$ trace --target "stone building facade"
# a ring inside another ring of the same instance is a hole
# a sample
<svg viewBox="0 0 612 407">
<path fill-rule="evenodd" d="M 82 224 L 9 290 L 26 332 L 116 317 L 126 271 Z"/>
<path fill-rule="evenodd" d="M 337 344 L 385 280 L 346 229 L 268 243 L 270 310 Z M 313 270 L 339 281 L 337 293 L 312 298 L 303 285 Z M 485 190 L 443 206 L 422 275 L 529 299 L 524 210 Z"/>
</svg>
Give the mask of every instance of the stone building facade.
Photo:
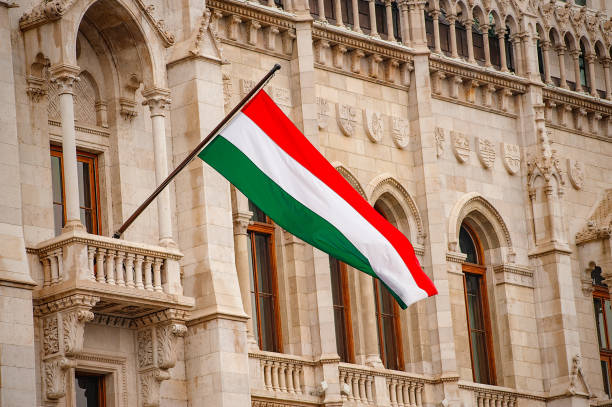
<svg viewBox="0 0 612 407">
<path fill-rule="evenodd" d="M 146 0 L 0 0 L 0 406 L 389 406 L 542 407 L 611 405 L 612 323 L 612 85 L 611 81 L 612 7 L 610 0 Z M 152 190 L 276 62 L 283 66 L 265 90 L 360 194 L 411 240 L 421 263 L 440 293 L 400 311 L 368 276 L 348 268 L 282 230 L 201 160 L 194 160 L 119 240 L 108 238 Z"/>
</svg>

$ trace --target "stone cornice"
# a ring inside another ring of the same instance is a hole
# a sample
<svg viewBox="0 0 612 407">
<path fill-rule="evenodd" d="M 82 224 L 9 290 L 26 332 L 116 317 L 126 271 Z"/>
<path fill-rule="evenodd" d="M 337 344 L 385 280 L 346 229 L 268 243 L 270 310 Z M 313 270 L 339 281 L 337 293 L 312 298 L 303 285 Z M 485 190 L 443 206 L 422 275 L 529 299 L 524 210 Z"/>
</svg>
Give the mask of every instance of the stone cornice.
<svg viewBox="0 0 612 407">
<path fill-rule="evenodd" d="M 296 363 L 300 364 L 305 365 L 315 366 L 317 363 L 309 359 L 299 356 L 271 352 L 261 351 L 257 351 L 253 352 L 249 352 L 248 357 L 256 359 L 262 359 L 280 362 L 287 362 Z"/>
<path fill-rule="evenodd" d="M 463 253 L 457 252 L 452 252 L 450 251 L 446 253 L 446 261 L 449 262 L 459 263 L 463 263 L 467 257 L 467 255 Z"/>
<path fill-rule="evenodd" d="M 458 385 L 459 389 L 467 390 L 475 392 L 482 392 L 490 394 L 520 398 L 534 400 L 545 401 L 549 398 L 535 394 L 517 391 L 513 389 L 498 386 L 478 384 L 459 381 Z"/>
<path fill-rule="evenodd" d="M 596 98 L 592 96 L 555 87 L 547 87 L 543 88 L 543 98 L 545 99 L 551 100 L 559 104 L 567 104 L 581 108 L 583 108 L 598 112 L 608 116 L 612 115 L 612 103 L 604 99 Z"/>
<path fill-rule="evenodd" d="M 530 267 L 514 264 L 508 263 L 510 264 L 504 264 L 493 266 L 493 270 L 495 273 L 504 272 L 530 277 L 533 277 L 533 271 Z"/>
<path fill-rule="evenodd" d="M 79 294 L 74 294 L 58 299 L 34 305 L 34 315 L 40 316 L 74 307 L 84 307 L 89 309 L 95 305 L 100 299 L 99 297 L 91 295 Z"/>
<path fill-rule="evenodd" d="M 206 6 L 212 9 L 217 9 L 228 14 L 238 15 L 250 20 L 256 20 L 267 25 L 274 25 L 286 29 L 294 29 L 294 23 L 295 15 L 278 9 L 265 6 L 252 2 L 233 0 L 208 0 Z"/>
<path fill-rule="evenodd" d="M 566 243 L 553 242 L 543 244 L 539 245 L 528 253 L 528 258 L 535 258 L 545 256 L 552 254 L 559 255 L 568 255 L 572 253 L 571 249 Z"/>
<path fill-rule="evenodd" d="M 476 80 L 483 83 L 495 85 L 501 87 L 510 89 L 517 93 L 521 94 L 526 92 L 528 81 L 520 77 L 502 73 L 481 67 L 449 59 L 435 54 L 431 54 L 430 59 L 430 71 L 440 71 L 450 75 L 459 76 Z"/>
</svg>

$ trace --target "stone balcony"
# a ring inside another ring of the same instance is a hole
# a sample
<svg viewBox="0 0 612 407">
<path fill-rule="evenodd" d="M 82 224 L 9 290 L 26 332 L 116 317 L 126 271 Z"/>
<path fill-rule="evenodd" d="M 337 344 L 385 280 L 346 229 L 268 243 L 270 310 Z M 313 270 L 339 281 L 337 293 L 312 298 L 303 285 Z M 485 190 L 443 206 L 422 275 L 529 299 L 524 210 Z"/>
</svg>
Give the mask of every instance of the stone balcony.
<svg viewBox="0 0 612 407">
<path fill-rule="evenodd" d="M 130 242 L 74 231 L 40 243 L 34 248 L 28 249 L 29 253 L 37 255 L 42 267 L 39 289 L 33 293 L 38 305 L 74 295 L 84 295 L 99 298 L 91 310 L 97 316 L 109 317 L 132 320 L 151 314 L 169 309 L 188 310 L 194 306 L 193 298 L 183 296 L 179 261 L 182 257 L 182 253 L 175 249 Z"/>
</svg>

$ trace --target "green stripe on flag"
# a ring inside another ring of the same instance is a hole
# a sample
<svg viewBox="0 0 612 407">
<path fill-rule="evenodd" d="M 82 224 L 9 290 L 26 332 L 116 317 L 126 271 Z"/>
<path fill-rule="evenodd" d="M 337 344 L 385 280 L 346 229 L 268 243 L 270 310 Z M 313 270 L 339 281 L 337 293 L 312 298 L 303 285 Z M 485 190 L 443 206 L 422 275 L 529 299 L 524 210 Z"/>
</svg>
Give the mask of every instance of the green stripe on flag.
<svg viewBox="0 0 612 407">
<path fill-rule="evenodd" d="M 342 233 L 327 221 L 306 207 L 286 192 L 257 167 L 245 154 L 219 134 L 198 156 L 222 175 L 270 217 L 277 224 L 294 235 L 308 243 L 328 253 L 339 260 L 371 275 L 377 277 L 369 262 Z"/>
</svg>

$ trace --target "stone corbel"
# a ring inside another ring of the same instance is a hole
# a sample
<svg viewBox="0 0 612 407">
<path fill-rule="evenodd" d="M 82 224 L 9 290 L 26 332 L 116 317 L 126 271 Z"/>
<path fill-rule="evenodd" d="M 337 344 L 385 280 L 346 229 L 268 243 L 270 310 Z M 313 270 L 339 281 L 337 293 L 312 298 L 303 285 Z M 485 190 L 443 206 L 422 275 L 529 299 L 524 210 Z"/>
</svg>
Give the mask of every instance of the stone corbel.
<svg viewBox="0 0 612 407">
<path fill-rule="evenodd" d="M 46 360 L 43 362 L 44 368 L 44 372 L 45 394 L 47 399 L 56 401 L 62 398 L 66 395 L 67 371 L 71 368 L 75 367 L 75 362 L 62 356 Z"/>
<path fill-rule="evenodd" d="M 501 105 L 500 107 L 502 111 L 507 112 L 509 109 L 510 103 L 512 99 L 513 94 L 514 94 L 512 90 L 507 88 L 504 88 L 502 92 L 501 99 Z"/>
<path fill-rule="evenodd" d="M 576 123 L 576 130 L 580 131 L 584 130 L 587 126 L 585 124 L 589 125 L 588 124 L 588 112 L 585 108 L 580 108 L 579 110 L 578 108 L 578 113 Z"/>
<path fill-rule="evenodd" d="M 436 71 L 431 75 L 432 81 L 432 92 L 436 95 L 441 95 L 442 93 L 442 81 L 446 78 L 446 74 L 444 72 L 440 71 Z"/>
<path fill-rule="evenodd" d="M 290 29 L 285 31 L 282 34 L 282 39 L 283 53 L 287 54 L 288 55 L 292 55 L 293 53 L 294 40 L 296 39 L 296 35 L 294 31 Z"/>
<path fill-rule="evenodd" d="M 377 54 L 373 54 L 368 57 L 369 72 L 369 76 L 373 78 L 379 78 L 379 70 L 380 62 L 382 62 L 382 57 Z"/>
<path fill-rule="evenodd" d="M 481 83 L 476 80 L 473 79 L 468 82 L 468 86 L 466 96 L 467 101 L 472 104 L 475 103 L 476 99 L 476 90 L 480 85 L 481 87 Z"/>
<path fill-rule="evenodd" d="M 351 52 L 351 72 L 358 74 L 362 73 L 361 72 L 361 59 L 365 56 L 364 52 L 358 49 L 356 49 Z"/>
<path fill-rule="evenodd" d="M 566 104 L 563 107 L 562 114 L 560 115 L 561 119 L 560 121 L 560 125 L 564 127 L 569 127 L 572 125 L 573 119 L 573 111 L 574 109 L 572 105 Z"/>
<path fill-rule="evenodd" d="M 396 80 L 396 73 L 399 66 L 399 62 L 397 60 L 391 59 L 387 59 L 386 63 L 385 64 L 385 80 L 389 82 L 393 82 L 393 84 Z"/>
<path fill-rule="evenodd" d="M 269 26 L 264 28 L 264 36 L 265 48 L 269 50 L 276 50 L 276 40 L 277 36 L 280 32 L 278 27 L 274 26 Z"/>
<path fill-rule="evenodd" d="M 496 92 L 496 88 L 493 84 L 489 84 L 485 87 L 484 92 L 484 105 L 487 107 L 492 107 L 493 105 L 493 96 Z"/>
<path fill-rule="evenodd" d="M 230 15 L 229 17 L 228 15 L 227 30 L 227 35 L 230 40 L 237 41 L 239 36 L 239 24 L 242 23 L 242 19 L 236 15 Z"/>
<path fill-rule="evenodd" d="M 102 127 L 108 128 L 107 102 L 99 100 L 95 102 L 96 118 L 96 124 Z"/>
<path fill-rule="evenodd" d="M 590 132 L 594 134 L 595 134 L 599 133 L 600 125 L 601 121 L 603 117 L 601 113 L 597 112 L 594 112 L 592 120 L 588 123 L 590 123 Z"/>
<path fill-rule="evenodd" d="M 554 111 L 556 110 L 557 104 L 552 100 L 546 100 L 545 103 L 546 108 L 545 109 L 545 118 L 546 122 L 548 122 L 552 123 L 554 118 Z"/>
<path fill-rule="evenodd" d="M 124 120 L 128 121 L 132 121 L 138 114 L 136 107 L 136 102 L 128 98 L 120 97 L 119 101 L 120 107 L 120 114 Z"/>
<path fill-rule="evenodd" d="M 254 20 L 251 20 L 247 22 L 247 40 L 248 44 L 255 46 L 257 43 L 258 32 L 261 27 L 261 25 L 258 21 Z"/>
<path fill-rule="evenodd" d="M 450 92 L 450 97 L 454 99 L 458 99 L 459 95 L 459 85 L 463 83 L 463 79 L 459 76 L 453 76 L 451 81 Z"/>
<path fill-rule="evenodd" d="M 46 81 L 42 78 L 30 75 L 26 79 L 27 83 L 27 87 L 26 92 L 30 98 L 33 103 L 38 103 L 42 97 L 44 97 L 47 93 L 46 85 Z"/>
<path fill-rule="evenodd" d="M 325 40 L 317 40 L 314 45 L 314 54 L 315 62 L 324 65 L 328 65 L 327 55 L 327 51 L 330 47 L 329 41 Z"/>
<path fill-rule="evenodd" d="M 333 47 L 333 63 L 334 67 L 340 69 L 344 69 L 344 54 L 347 52 L 347 48 L 340 44 L 338 44 Z"/>
<path fill-rule="evenodd" d="M 402 65 L 401 70 L 401 84 L 407 87 L 410 87 L 411 81 L 411 74 L 414 69 L 413 65 L 409 62 L 406 62 Z"/>
</svg>

